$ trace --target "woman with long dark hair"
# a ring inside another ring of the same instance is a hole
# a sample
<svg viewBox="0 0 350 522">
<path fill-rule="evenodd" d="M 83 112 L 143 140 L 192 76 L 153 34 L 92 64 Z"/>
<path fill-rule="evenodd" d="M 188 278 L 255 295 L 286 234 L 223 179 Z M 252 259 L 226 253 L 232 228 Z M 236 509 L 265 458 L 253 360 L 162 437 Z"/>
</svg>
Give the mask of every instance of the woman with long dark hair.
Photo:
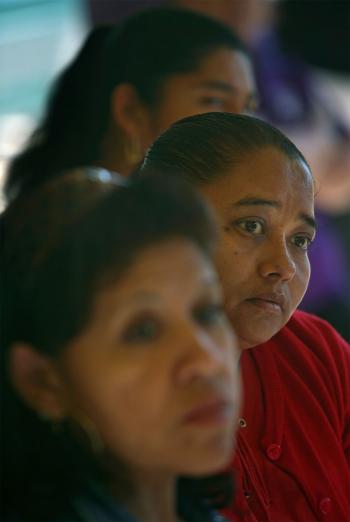
<svg viewBox="0 0 350 522">
<path fill-rule="evenodd" d="M 146 149 L 162 131 L 175 121 L 183 117 L 212 110 L 243 112 L 254 108 L 255 99 L 253 74 L 249 56 L 243 44 L 229 28 L 210 18 L 187 10 L 164 8 L 147 9 L 130 17 L 119 25 L 98 27 L 91 32 L 79 53 L 55 83 L 42 120 L 23 152 L 16 157 L 10 167 L 4 191 L 11 200 L 18 192 L 29 189 L 39 182 L 66 169 L 89 165 L 107 168 L 125 175 L 130 174 L 140 162 Z"/>
</svg>

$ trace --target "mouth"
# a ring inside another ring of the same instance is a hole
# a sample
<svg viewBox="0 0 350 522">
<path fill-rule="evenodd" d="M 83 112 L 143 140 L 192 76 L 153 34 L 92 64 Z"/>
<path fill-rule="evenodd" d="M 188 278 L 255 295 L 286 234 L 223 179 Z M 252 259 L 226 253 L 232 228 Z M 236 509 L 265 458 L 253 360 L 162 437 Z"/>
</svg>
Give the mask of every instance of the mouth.
<svg viewBox="0 0 350 522">
<path fill-rule="evenodd" d="M 286 304 L 286 297 L 282 294 L 277 294 L 274 293 L 270 294 L 262 294 L 246 300 L 249 303 L 260 309 L 270 312 L 280 314 L 285 310 Z"/>
<path fill-rule="evenodd" d="M 232 421 L 234 416 L 233 405 L 231 402 L 230 402 L 220 398 L 203 402 L 189 411 L 183 418 L 184 424 L 191 425 L 223 425 Z"/>
</svg>

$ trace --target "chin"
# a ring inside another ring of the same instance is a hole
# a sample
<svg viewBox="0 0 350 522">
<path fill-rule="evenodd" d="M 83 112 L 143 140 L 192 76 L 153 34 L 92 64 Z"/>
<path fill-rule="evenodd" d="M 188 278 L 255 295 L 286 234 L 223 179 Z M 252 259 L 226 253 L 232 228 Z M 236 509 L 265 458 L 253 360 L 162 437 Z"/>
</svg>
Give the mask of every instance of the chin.
<svg viewBox="0 0 350 522">
<path fill-rule="evenodd" d="M 196 464 L 190 467 L 186 465 L 186 469 L 182 470 L 180 474 L 181 475 L 196 477 L 200 477 L 217 474 L 223 471 L 230 463 L 232 459 L 233 452 L 231 450 L 224 458 L 218 459 L 210 459 L 206 460 L 204 459 Z"/>
<path fill-rule="evenodd" d="M 240 350 L 249 349 L 266 342 L 279 332 L 286 322 L 281 320 L 275 321 L 272 319 L 268 320 L 259 320 L 245 317 L 243 318 L 231 317 L 231 322 L 238 338 Z M 249 324 L 249 328 L 245 327 Z"/>
<path fill-rule="evenodd" d="M 186 455 L 184 459 L 184 464 L 180 473 L 181 475 L 198 476 L 198 477 L 208 475 L 219 473 L 228 466 L 232 459 L 234 448 L 234 438 L 233 434 L 229 441 L 217 441 L 215 445 L 209 449 L 205 449 L 196 453 L 192 452 L 191 456 Z"/>
<path fill-rule="evenodd" d="M 239 347 L 241 351 L 255 347 L 264 343 L 271 339 L 282 327 L 274 329 L 269 329 L 269 331 L 257 332 L 250 332 L 252 331 L 246 332 L 236 332 L 239 342 Z"/>
</svg>

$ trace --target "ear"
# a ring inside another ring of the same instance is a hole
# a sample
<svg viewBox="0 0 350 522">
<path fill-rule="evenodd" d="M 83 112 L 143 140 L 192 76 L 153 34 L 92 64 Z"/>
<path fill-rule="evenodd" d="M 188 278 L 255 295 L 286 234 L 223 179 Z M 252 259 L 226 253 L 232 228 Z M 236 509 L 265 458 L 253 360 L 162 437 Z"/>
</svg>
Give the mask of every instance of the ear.
<svg viewBox="0 0 350 522">
<path fill-rule="evenodd" d="M 67 409 L 66 388 L 57 366 L 53 359 L 41 354 L 31 346 L 24 343 L 16 343 L 10 348 L 9 365 L 9 371 L 12 383 L 19 396 L 33 409 L 38 413 L 50 419 L 58 421 L 65 417 Z"/>
<path fill-rule="evenodd" d="M 117 86 L 114 90 L 112 94 L 111 104 L 113 120 L 117 127 L 121 129 L 128 139 L 138 142 L 141 148 L 146 149 L 149 143 L 150 137 L 150 124 L 151 120 L 149 110 L 144 102 L 143 103 L 135 87 L 128 83 L 124 83 Z"/>
</svg>

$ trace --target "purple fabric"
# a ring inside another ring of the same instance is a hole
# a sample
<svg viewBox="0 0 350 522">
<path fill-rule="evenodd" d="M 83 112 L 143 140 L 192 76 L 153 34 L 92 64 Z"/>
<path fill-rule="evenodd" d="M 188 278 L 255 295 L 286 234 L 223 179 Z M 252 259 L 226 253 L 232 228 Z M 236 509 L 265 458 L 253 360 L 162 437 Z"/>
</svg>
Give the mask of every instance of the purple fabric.
<svg viewBox="0 0 350 522">
<path fill-rule="evenodd" d="M 318 227 L 318 232 L 315 241 L 310 250 L 311 276 L 309 286 L 301 305 L 301 308 L 308 311 L 316 311 L 325 302 L 330 299 L 349 300 L 348 278 L 345 253 L 341 243 L 331 223 L 325 216 L 318 213 L 317 217 Z"/>
<path fill-rule="evenodd" d="M 270 30 L 259 36 L 253 47 L 258 90 L 261 100 L 260 115 L 275 125 L 293 130 L 293 127 L 308 128 L 314 117 L 313 106 L 317 100 L 312 77 L 309 66 L 295 56 L 287 55 L 282 48 L 277 34 Z M 310 250 L 311 277 L 309 286 L 301 305 L 304 310 L 317 313 L 331 302 L 338 302 L 350 306 L 350 271 L 346 257 L 346 250 L 341 237 L 328 217 L 318 212 L 317 218 L 318 224 L 318 233 L 315 241 Z M 327 112 L 335 135 L 339 139 L 348 139 L 349 130 L 340 117 L 332 112 L 332 107 L 327 107 Z"/>
<path fill-rule="evenodd" d="M 258 91 L 260 99 L 260 110 L 263 116 L 276 125 L 287 125 L 291 126 L 305 124 L 312 118 L 310 77 L 307 66 L 295 56 L 286 56 L 281 49 L 277 35 L 271 31 L 266 31 L 259 39 L 252 50 L 254 59 Z"/>
</svg>

